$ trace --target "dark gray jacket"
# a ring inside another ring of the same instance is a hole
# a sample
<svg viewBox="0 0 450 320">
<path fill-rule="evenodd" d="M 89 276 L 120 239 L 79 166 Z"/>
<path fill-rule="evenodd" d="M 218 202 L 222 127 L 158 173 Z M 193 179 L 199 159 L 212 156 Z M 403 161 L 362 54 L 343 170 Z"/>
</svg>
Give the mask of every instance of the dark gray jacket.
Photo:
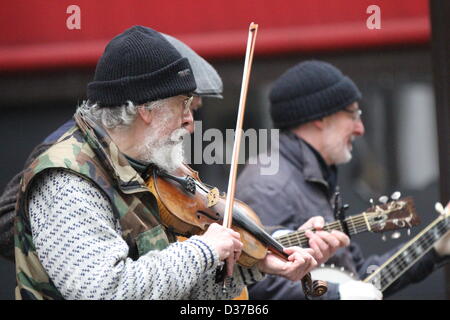
<svg viewBox="0 0 450 320">
<path fill-rule="evenodd" d="M 239 176 L 236 191 L 236 197 L 250 206 L 260 217 L 265 226 L 283 226 L 291 230 L 295 230 L 313 216 L 322 215 L 327 223 L 334 221 L 332 194 L 322 172 L 317 157 L 307 145 L 293 133 L 285 132 L 280 134 L 278 172 L 273 175 L 260 175 L 260 164 L 247 165 Z M 300 283 L 294 283 L 280 277 L 269 276 L 265 279 L 249 288 L 250 299 L 305 299 Z M 362 280 L 367 276 L 366 271 L 369 265 L 380 265 L 399 249 L 396 248 L 382 256 L 374 256 L 364 259 L 358 246 L 353 240 L 348 248 L 339 249 L 336 253 L 327 263 L 344 267 L 349 271 L 359 275 Z M 433 271 L 438 259 L 435 252 L 432 250 L 417 263 L 388 289 L 384 292 L 385 296 L 396 291 L 410 283 L 420 281 Z M 339 299 L 338 286 L 330 283 L 328 293 L 322 298 L 327 299 Z M 277 158 L 272 156 L 272 162 Z"/>
</svg>

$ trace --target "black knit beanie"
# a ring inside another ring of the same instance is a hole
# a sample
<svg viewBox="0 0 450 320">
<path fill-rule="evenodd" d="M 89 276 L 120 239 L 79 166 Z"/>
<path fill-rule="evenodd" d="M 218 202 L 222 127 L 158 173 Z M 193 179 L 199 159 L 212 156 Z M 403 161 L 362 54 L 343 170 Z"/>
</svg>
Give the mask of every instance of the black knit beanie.
<svg viewBox="0 0 450 320">
<path fill-rule="evenodd" d="M 335 67 L 328 63 L 314 60 L 300 63 L 288 70 L 274 82 L 270 95 L 270 112 L 275 127 L 281 129 L 285 129 L 297 126 L 304 123 L 325 117 L 334 113 L 361 99 L 361 94 L 354 82 Z"/>
<path fill-rule="evenodd" d="M 149 28 L 141 26 L 133 26 L 111 40 L 106 47 L 104 53 L 98 61 L 93 82 L 89 83 L 87 89 L 87 97 L 89 101 L 103 107 L 121 106 L 129 100 L 138 105 L 147 102 L 193 92 L 197 88 L 194 76 L 187 58 L 182 58 L 178 51 L 158 32 Z"/>
</svg>

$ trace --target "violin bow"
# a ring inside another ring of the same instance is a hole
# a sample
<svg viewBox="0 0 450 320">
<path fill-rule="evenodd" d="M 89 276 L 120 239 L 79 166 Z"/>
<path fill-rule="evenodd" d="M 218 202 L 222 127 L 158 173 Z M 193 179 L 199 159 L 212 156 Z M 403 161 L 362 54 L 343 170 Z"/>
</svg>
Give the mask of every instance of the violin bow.
<svg viewBox="0 0 450 320">
<path fill-rule="evenodd" d="M 236 126 L 235 137 L 232 156 L 231 163 L 225 208 L 223 226 L 229 228 L 232 226 L 232 217 L 235 191 L 236 179 L 239 155 L 244 115 L 250 76 L 256 37 L 258 25 L 252 22 L 249 27 L 249 30 L 243 76 L 237 121 Z M 312 296 L 317 297 L 322 295 L 327 292 L 327 282 L 318 280 L 313 281 L 310 273 L 306 274 L 302 280 L 302 286 L 306 296 Z M 222 273 L 216 280 L 223 279 L 225 285 L 226 263 L 222 269 Z"/>
<path fill-rule="evenodd" d="M 236 124 L 235 137 L 231 162 L 228 185 L 224 216 L 223 225 L 225 227 L 230 228 L 232 224 L 232 216 L 234 200 L 236 180 L 238 162 L 242 132 L 243 122 L 249 82 L 253 56 L 258 25 L 252 22 L 250 25 L 249 30 L 246 53 L 241 90 L 237 122 Z"/>
<path fill-rule="evenodd" d="M 241 140 L 244 115 L 251 69 L 258 25 L 252 22 L 249 27 L 246 53 L 241 90 L 237 120 L 235 133 L 235 137 L 231 162 L 228 185 L 223 222 L 223 226 L 229 228 L 232 226 L 232 220 L 234 200 L 239 153 Z M 216 280 L 223 279 L 225 288 L 226 268 L 226 262 L 222 269 L 222 273 Z"/>
</svg>

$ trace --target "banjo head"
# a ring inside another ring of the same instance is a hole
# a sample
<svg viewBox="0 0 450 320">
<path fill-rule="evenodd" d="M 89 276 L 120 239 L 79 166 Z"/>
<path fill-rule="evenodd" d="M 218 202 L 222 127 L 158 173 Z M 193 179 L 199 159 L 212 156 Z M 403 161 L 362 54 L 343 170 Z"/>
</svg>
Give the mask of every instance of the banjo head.
<svg viewBox="0 0 450 320">
<path fill-rule="evenodd" d="M 340 284 L 350 281 L 355 280 L 359 280 L 355 274 L 349 272 L 342 267 L 338 267 L 333 264 L 331 265 L 322 265 L 311 271 L 311 276 L 312 274 L 313 279 L 317 279 L 321 280 L 335 283 Z"/>
</svg>

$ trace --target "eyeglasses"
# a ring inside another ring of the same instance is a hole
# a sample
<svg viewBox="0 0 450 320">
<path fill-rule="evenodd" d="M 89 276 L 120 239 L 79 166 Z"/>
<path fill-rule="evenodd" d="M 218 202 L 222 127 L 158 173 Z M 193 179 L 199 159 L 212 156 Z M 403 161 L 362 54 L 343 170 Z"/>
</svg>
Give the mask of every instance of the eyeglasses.
<svg viewBox="0 0 450 320">
<path fill-rule="evenodd" d="M 343 109 L 341 110 L 347 113 L 351 114 L 352 119 L 355 121 L 357 121 L 361 119 L 362 111 L 361 109 L 355 109 L 351 110 L 347 109 Z"/>
<path fill-rule="evenodd" d="M 183 100 L 183 111 L 184 113 L 189 112 L 190 112 L 190 108 L 192 104 L 192 100 L 193 102 L 194 96 L 192 95 L 188 95 L 186 99 Z"/>
</svg>

